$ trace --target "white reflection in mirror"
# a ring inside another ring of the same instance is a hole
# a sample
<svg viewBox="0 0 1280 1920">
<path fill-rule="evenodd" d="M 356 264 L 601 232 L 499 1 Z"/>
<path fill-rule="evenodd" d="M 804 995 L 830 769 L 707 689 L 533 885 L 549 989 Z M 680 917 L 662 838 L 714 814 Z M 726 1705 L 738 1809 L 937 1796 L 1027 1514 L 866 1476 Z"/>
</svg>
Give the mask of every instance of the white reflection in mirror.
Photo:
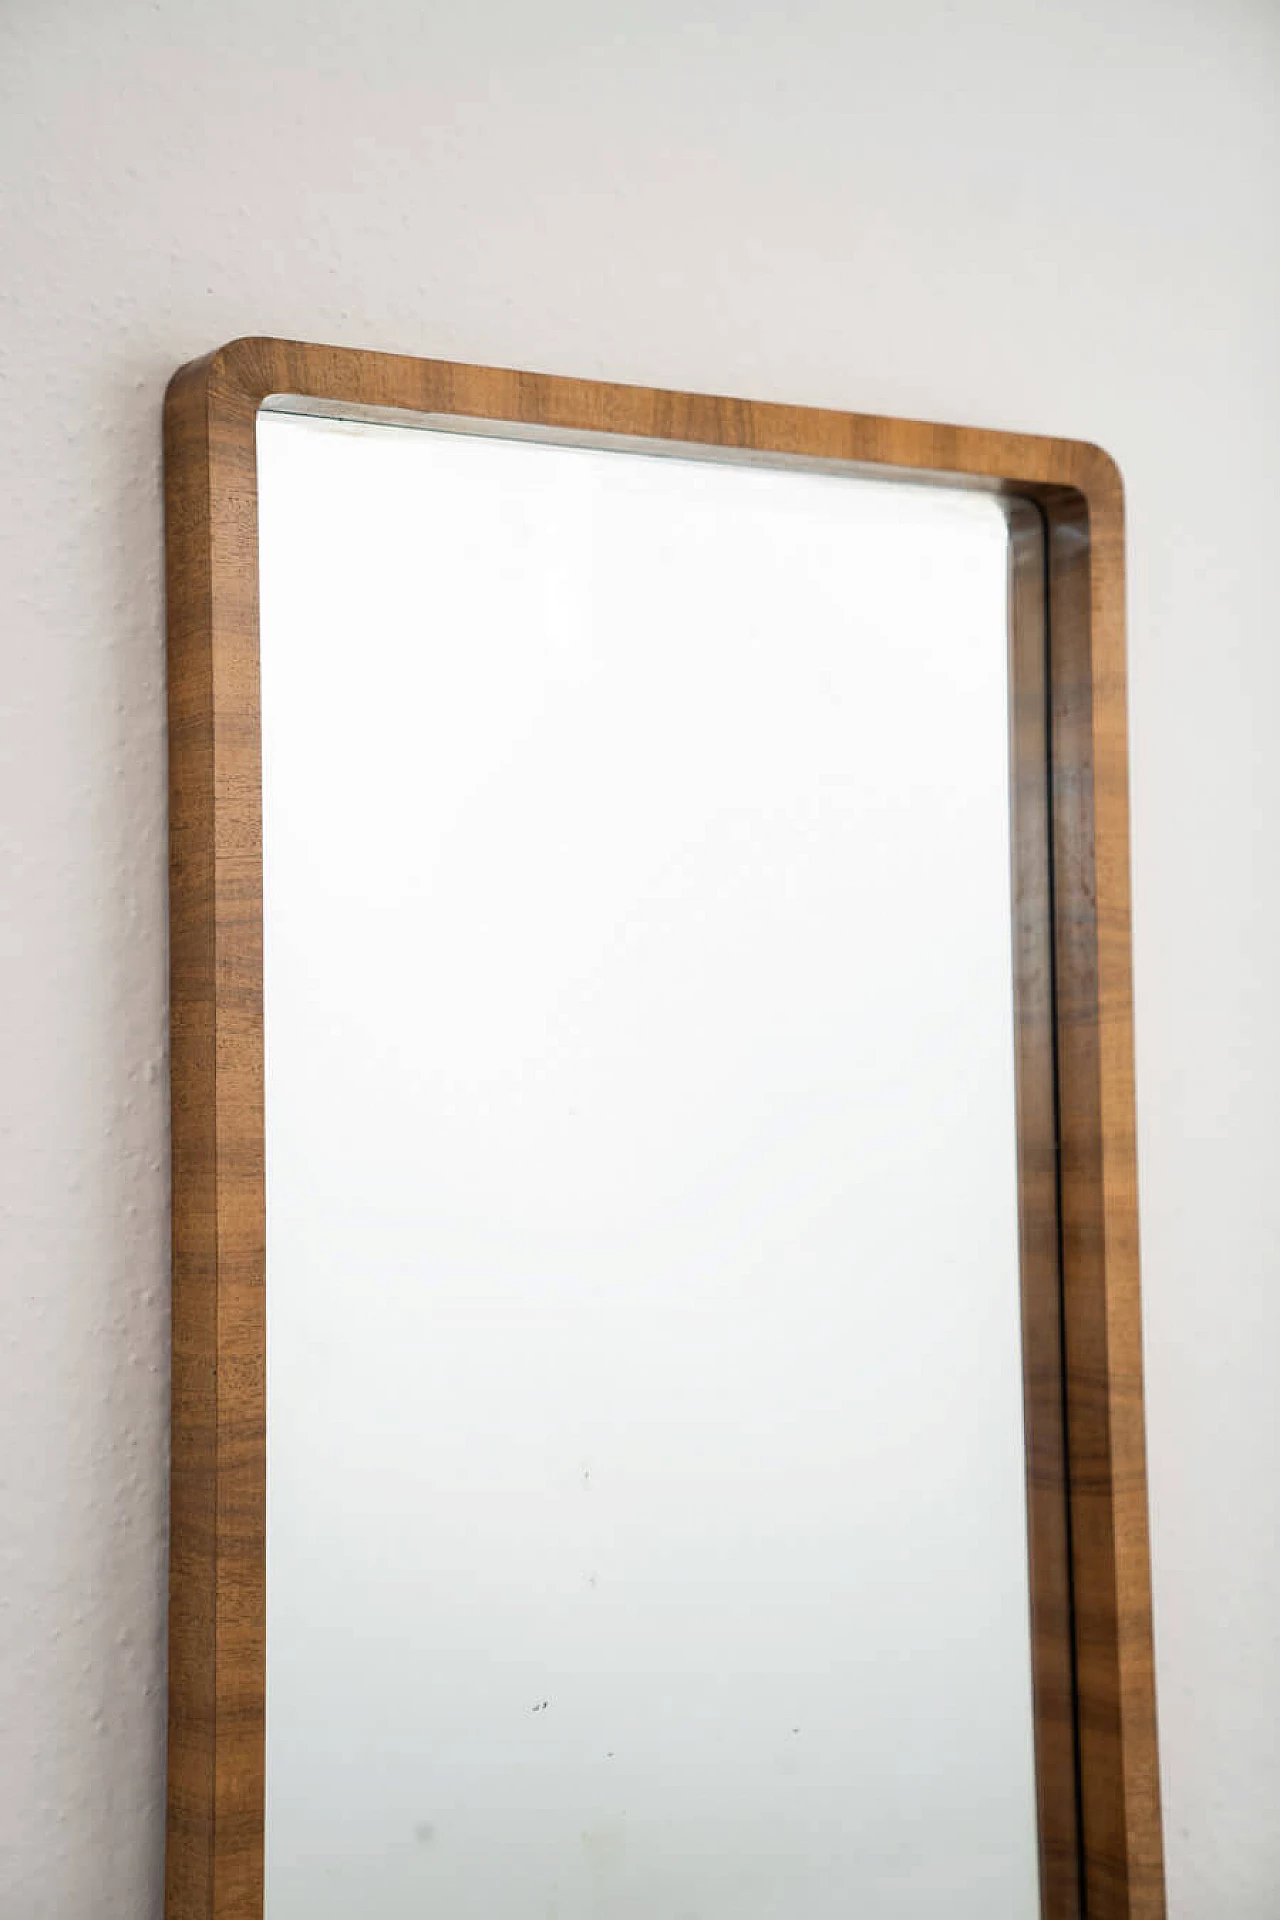
<svg viewBox="0 0 1280 1920">
<path fill-rule="evenodd" d="M 1038 1913 L 1019 1313 L 1009 830 L 1006 524 L 990 499 L 819 474 L 264 414 L 260 426 L 268 1276 L 267 1920 L 1033 1920 Z"/>
</svg>

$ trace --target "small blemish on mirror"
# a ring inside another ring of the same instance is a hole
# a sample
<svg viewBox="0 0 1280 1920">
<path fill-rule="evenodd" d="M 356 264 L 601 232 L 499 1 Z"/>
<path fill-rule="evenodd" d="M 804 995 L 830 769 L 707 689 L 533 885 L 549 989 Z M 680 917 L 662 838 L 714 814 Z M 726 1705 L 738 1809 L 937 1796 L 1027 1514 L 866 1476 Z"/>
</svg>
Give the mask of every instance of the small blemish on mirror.
<svg viewBox="0 0 1280 1920">
<path fill-rule="evenodd" d="M 623 1865 L 626 1851 L 626 1830 L 622 1821 L 614 1821 L 581 1832 L 581 1841 L 586 1859 L 594 1875 L 603 1883 L 614 1878 Z"/>
<path fill-rule="evenodd" d="M 427 1844 L 434 1840 L 436 1832 L 434 1824 L 429 1821 L 424 1820 L 415 1824 L 413 1831 L 414 1839 L 421 1844 Z"/>
<path fill-rule="evenodd" d="M 546 1710 L 548 1705 L 548 1701 L 544 1700 L 534 1704 L 531 1709 L 531 1712 L 536 1713 L 542 1712 Z"/>
</svg>

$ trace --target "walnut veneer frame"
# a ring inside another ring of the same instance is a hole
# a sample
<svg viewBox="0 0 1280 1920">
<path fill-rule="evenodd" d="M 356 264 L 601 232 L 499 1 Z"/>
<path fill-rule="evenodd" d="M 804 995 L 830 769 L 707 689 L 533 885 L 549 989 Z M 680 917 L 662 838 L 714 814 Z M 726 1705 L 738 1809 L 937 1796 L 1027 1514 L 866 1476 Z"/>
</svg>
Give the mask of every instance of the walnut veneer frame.
<svg viewBox="0 0 1280 1920">
<path fill-rule="evenodd" d="M 262 943 L 256 413 L 269 400 L 335 415 L 411 414 L 555 438 L 644 440 L 653 449 L 818 464 L 983 487 L 1005 501 L 1011 532 L 1013 826 L 1025 1379 L 1040 1849 L 1044 1920 L 1161 1920 L 1164 1904 L 1153 1676 L 1140 1330 L 1132 1065 L 1122 488 L 1114 463 L 1091 444 L 542 376 L 264 339 L 241 339 L 177 374 L 165 415 L 169 650 L 174 1304 L 167 1913 L 170 1920 L 261 1920 L 263 1895 L 265 1483 Z"/>
</svg>

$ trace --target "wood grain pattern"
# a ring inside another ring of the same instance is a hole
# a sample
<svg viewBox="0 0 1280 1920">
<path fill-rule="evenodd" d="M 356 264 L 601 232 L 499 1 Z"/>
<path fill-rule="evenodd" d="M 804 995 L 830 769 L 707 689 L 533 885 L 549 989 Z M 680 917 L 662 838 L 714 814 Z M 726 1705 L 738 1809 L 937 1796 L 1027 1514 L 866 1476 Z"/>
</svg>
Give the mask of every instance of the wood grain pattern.
<svg viewBox="0 0 1280 1920">
<path fill-rule="evenodd" d="M 263 339 L 240 340 L 176 375 L 166 405 L 170 756 L 174 1331 L 167 1914 L 170 1920 L 262 1920 L 265 1487 L 261 840 L 255 417 L 271 395 L 329 413 L 406 412 L 588 437 L 621 435 L 978 486 L 1004 497 L 1011 528 L 1016 953 L 1025 1364 L 1038 1776 L 1045 1920 L 1163 1920 L 1164 1902 L 1152 1658 L 1134 1155 L 1121 484 L 1109 457 L 1085 443 L 612 385 Z"/>
</svg>

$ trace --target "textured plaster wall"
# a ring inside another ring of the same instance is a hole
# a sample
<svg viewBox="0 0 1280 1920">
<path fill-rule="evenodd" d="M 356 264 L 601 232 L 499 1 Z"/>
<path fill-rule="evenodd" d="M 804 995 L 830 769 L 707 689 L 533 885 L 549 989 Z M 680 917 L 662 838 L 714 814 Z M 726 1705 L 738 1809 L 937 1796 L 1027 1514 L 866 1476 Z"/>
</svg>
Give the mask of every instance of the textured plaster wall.
<svg viewBox="0 0 1280 1920">
<path fill-rule="evenodd" d="M 1274 1489 L 1280 1461 L 1280 1183 L 1275 1174 L 1280 1043 L 1279 569 L 1274 565 L 1274 464 L 1280 440 L 1280 9 L 1266 0 L 975 0 L 963 8 L 938 0 L 620 0 L 620 4 L 300 0 L 8 0 L 0 27 L 5 512 L 0 516 L 3 1226 L 0 1914 L 7 1920 L 154 1920 L 160 1909 L 167 1305 L 164 786 L 159 419 L 164 380 L 178 362 L 247 330 L 1090 437 L 1114 451 L 1129 482 L 1138 1035 L 1158 1649 L 1174 1920 L 1268 1920 L 1280 1910 L 1280 1542 Z"/>
</svg>

